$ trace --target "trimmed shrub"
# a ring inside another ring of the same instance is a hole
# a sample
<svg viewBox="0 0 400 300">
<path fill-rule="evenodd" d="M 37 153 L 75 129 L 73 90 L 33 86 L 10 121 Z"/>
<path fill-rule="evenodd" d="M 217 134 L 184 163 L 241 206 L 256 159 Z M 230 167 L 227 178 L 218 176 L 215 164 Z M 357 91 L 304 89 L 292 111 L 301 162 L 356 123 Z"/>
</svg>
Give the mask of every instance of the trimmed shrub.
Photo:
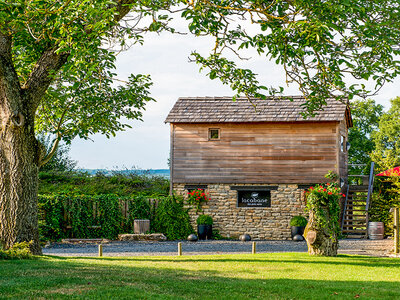
<svg viewBox="0 0 400 300">
<path fill-rule="evenodd" d="M 291 218 L 290 222 L 290 226 L 304 227 L 306 226 L 308 221 L 307 220 L 305 217 L 301 216 L 295 216 Z"/>
<path fill-rule="evenodd" d="M 199 216 L 198 217 L 196 221 L 198 226 L 199 225 L 213 225 L 213 220 L 211 216 L 207 215 L 201 215 Z"/>
</svg>

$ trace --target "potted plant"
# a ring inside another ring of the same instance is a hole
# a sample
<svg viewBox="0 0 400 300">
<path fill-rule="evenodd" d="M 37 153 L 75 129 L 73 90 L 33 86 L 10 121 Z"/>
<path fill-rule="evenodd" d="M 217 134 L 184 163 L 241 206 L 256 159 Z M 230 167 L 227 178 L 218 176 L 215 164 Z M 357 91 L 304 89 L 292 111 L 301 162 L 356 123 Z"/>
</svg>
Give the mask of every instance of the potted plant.
<svg viewBox="0 0 400 300">
<path fill-rule="evenodd" d="M 207 215 L 200 215 L 197 219 L 197 226 L 198 236 L 200 240 L 211 239 L 212 235 L 212 230 L 213 220 L 211 216 Z"/>
<path fill-rule="evenodd" d="M 296 235 L 300 235 L 302 236 L 304 232 L 304 230 L 307 224 L 307 220 L 305 217 L 301 216 L 294 216 L 290 221 L 292 240 Z"/>
</svg>

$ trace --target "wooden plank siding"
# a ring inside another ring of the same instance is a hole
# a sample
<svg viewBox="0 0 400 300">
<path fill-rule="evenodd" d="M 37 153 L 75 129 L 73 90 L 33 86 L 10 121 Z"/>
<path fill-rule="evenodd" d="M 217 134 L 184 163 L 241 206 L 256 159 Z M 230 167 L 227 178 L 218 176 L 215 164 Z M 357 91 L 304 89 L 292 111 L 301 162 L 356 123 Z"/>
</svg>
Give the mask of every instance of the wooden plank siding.
<svg viewBox="0 0 400 300">
<path fill-rule="evenodd" d="M 340 144 L 339 135 L 339 121 L 327 122 L 284 122 L 242 123 L 173 123 L 171 158 L 172 179 L 173 183 L 263 183 L 270 184 L 274 183 L 303 184 L 325 181 L 324 175 L 330 170 L 338 172 Z M 220 128 L 220 140 L 208 141 L 208 128 Z"/>
</svg>

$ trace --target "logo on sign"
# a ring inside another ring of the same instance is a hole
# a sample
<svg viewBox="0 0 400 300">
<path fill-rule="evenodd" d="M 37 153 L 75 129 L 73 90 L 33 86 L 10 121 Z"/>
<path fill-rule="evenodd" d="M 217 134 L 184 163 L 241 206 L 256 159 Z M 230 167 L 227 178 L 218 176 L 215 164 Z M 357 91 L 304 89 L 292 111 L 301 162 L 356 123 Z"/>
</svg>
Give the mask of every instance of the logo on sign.
<svg viewBox="0 0 400 300">
<path fill-rule="evenodd" d="M 241 207 L 270 207 L 270 191 L 238 191 L 238 206 Z"/>
</svg>

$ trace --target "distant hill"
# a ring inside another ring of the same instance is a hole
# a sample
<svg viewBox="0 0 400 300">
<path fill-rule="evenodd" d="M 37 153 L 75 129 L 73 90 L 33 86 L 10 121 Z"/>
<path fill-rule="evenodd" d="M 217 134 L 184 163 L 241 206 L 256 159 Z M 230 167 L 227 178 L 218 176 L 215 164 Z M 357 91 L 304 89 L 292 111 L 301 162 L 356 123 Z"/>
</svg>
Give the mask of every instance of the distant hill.
<svg viewBox="0 0 400 300">
<path fill-rule="evenodd" d="M 125 174 L 145 174 L 151 176 L 161 176 L 167 178 L 171 177 L 170 176 L 170 170 L 168 169 L 157 169 L 141 170 L 137 169 L 123 170 L 118 170 L 98 169 L 78 169 L 78 171 L 86 172 L 87 173 L 93 175 L 100 173 L 107 175 L 111 175 L 116 173 Z"/>
</svg>

